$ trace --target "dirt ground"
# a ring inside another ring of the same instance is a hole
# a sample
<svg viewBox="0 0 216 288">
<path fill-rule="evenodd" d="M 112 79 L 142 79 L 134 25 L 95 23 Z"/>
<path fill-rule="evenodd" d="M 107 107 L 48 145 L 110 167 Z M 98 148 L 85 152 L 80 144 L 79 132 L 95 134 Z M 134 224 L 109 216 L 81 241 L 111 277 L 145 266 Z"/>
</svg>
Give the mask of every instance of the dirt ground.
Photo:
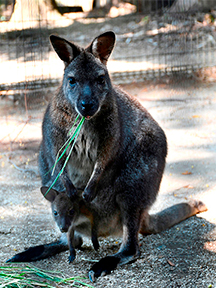
<svg viewBox="0 0 216 288">
<path fill-rule="evenodd" d="M 216 176 L 216 83 L 203 83 L 192 79 L 188 79 L 182 76 L 175 80 L 167 78 L 160 82 L 138 83 L 123 86 L 123 89 L 136 96 L 149 111 L 162 127 L 167 135 L 169 149 L 166 168 L 157 201 L 152 208 L 152 213 L 177 203 L 191 199 L 200 199 L 206 203 L 208 211 L 185 221 L 169 230 L 156 235 L 144 237 L 140 236 L 141 258 L 133 264 L 120 267 L 110 275 L 101 278 L 92 286 L 97 287 L 188 287 L 216 287 Z M 46 97 L 35 103 L 27 102 L 27 111 L 21 104 L 16 105 L 8 99 L 1 100 L 0 105 L 0 184 L 0 252 L 1 266 L 9 258 L 26 247 L 49 242 L 55 239 L 59 233 L 54 224 L 49 205 L 39 192 L 40 182 L 37 170 L 37 163 L 38 149 L 41 138 L 41 123 L 44 110 L 46 106 Z M 82 251 L 77 250 L 77 257 L 73 264 L 69 265 L 67 260 L 68 252 L 64 252 L 54 257 L 33 263 L 38 267 L 45 269 L 60 271 L 66 276 L 86 275 L 93 261 L 117 251 L 122 238 L 99 239 L 100 245 L 99 251 L 95 252 L 90 241 L 85 239 Z M 85 283 L 92 284 L 87 279 Z"/>
</svg>

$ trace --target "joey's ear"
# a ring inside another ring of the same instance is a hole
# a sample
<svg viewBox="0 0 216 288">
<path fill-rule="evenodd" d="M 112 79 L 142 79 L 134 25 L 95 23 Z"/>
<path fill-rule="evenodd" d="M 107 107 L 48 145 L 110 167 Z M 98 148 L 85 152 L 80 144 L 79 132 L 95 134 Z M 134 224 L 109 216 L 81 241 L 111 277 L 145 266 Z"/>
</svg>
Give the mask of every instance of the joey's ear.
<svg viewBox="0 0 216 288">
<path fill-rule="evenodd" d="M 66 186 L 66 192 L 65 190 L 67 197 L 68 197 L 72 200 L 74 201 L 77 197 L 78 196 L 76 191 L 74 189 L 70 189 L 70 187 L 68 186 Z"/>
<path fill-rule="evenodd" d="M 69 178 L 65 175 L 63 176 L 62 174 L 62 178 L 61 178 L 64 184 L 66 191 L 65 191 L 67 196 L 71 199 L 74 200 L 75 200 L 75 199 L 77 195 L 77 191 L 76 189 Z"/>
<path fill-rule="evenodd" d="M 50 36 L 50 41 L 54 49 L 58 55 L 61 60 L 64 61 L 65 65 L 67 66 L 74 58 L 80 54 L 81 50 L 79 47 L 72 43 L 60 37 L 53 35 Z"/>
<path fill-rule="evenodd" d="M 47 200 L 52 203 L 55 199 L 56 197 L 59 193 L 59 192 L 51 188 L 49 192 L 47 194 L 47 192 L 49 188 L 49 187 L 42 186 L 40 190 L 41 190 L 41 192 L 45 198 Z"/>
<path fill-rule="evenodd" d="M 89 47 L 86 48 L 86 52 L 87 51 L 91 53 L 96 57 L 100 59 L 100 61 L 104 64 L 106 64 L 109 57 L 114 47 L 115 41 L 115 34 L 111 30 L 100 35 L 93 40 Z"/>
</svg>

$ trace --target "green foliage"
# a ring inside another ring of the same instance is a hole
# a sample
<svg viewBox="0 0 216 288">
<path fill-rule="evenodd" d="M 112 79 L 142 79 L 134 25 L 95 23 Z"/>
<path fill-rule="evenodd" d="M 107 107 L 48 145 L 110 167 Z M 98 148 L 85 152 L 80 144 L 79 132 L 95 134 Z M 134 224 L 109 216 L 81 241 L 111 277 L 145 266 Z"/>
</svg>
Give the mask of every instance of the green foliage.
<svg viewBox="0 0 216 288">
<path fill-rule="evenodd" d="M 73 287 L 81 287 L 85 286 L 91 288 L 95 288 L 92 286 L 82 281 L 88 278 L 79 276 L 68 278 L 64 278 L 60 276 L 60 272 L 52 271 L 46 271 L 33 266 L 28 265 L 24 267 L 20 266 L 0 266 L 0 287 L 11 288 L 17 288 L 38 287 L 53 288 L 60 287 L 64 287 L 65 285 Z"/>
<path fill-rule="evenodd" d="M 74 127 L 79 117 L 79 115 L 78 115 L 72 127 L 69 132 L 69 138 L 60 149 L 57 154 L 56 160 L 54 164 L 52 174 L 53 174 L 56 167 L 56 165 L 59 161 L 65 154 L 68 149 L 70 148 L 69 152 L 64 163 L 62 168 L 53 182 L 47 191 L 45 195 L 46 196 L 50 190 L 55 184 L 63 172 L 71 155 L 73 148 L 76 142 L 78 136 L 80 132 L 85 119 L 85 117 L 83 117 L 77 126 L 74 132 L 72 133 Z M 61 152 L 62 150 L 63 150 L 62 154 Z M 61 155 L 59 154 L 61 153 Z"/>
</svg>

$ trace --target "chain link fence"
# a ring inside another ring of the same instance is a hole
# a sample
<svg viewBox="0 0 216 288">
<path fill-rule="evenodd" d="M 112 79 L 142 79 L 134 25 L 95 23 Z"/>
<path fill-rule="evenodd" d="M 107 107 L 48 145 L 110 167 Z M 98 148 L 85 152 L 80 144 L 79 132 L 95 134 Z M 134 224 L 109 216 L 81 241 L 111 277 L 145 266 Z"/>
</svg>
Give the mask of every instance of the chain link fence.
<svg viewBox="0 0 216 288">
<path fill-rule="evenodd" d="M 173 9 L 173 1 L 169 0 L 135 1 L 126 2 L 112 1 L 117 3 L 106 12 L 103 8 L 91 11 L 91 7 L 95 5 L 94 1 L 84 1 L 90 6 L 86 8 L 78 5 L 80 1 L 74 1 L 74 7 L 79 8 L 77 13 L 60 14 L 58 10 L 50 6 L 48 1 L 38 0 L 4 0 L 0 0 L 1 7 L 0 38 L 0 63 L 1 67 L 0 88 L 3 94 L 8 91 L 35 90 L 58 83 L 62 77 L 63 65 L 51 48 L 49 41 L 49 35 L 54 33 L 85 46 L 96 36 L 100 33 L 112 29 L 117 35 L 117 44 L 108 67 L 115 83 L 137 81 L 147 78 L 152 78 L 183 71 L 188 73 L 204 67 L 211 67 L 216 65 L 216 14 L 215 10 L 197 11 L 191 10 L 185 11 Z"/>
</svg>

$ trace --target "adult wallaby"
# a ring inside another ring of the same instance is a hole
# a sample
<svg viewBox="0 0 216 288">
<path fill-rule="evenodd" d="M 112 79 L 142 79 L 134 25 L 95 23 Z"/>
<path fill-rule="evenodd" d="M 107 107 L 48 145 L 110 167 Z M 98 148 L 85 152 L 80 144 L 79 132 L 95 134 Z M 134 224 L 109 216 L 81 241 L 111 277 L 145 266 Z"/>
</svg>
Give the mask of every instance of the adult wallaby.
<svg viewBox="0 0 216 288">
<path fill-rule="evenodd" d="M 74 247 L 81 247 L 83 242 L 81 236 L 77 235 L 73 235 L 79 231 L 80 223 L 82 226 L 86 219 L 84 214 L 86 210 L 84 201 L 79 197 L 71 199 L 70 191 L 59 192 L 51 188 L 47 194 L 48 187 L 41 187 L 41 192 L 47 201 L 48 200 L 51 204 L 52 214 L 55 221 L 57 225 L 62 233 L 67 233 L 67 238 L 69 250 L 70 251 L 69 262 L 70 264 L 74 260 L 76 255 Z M 87 232 L 89 225 L 86 225 L 86 234 L 91 234 L 92 242 L 95 250 L 99 250 L 99 245 L 97 235 L 97 227 L 93 220 L 94 220 L 93 215 L 89 210 L 88 214 L 91 220 L 91 231 Z"/>
<path fill-rule="evenodd" d="M 138 232 L 143 234 L 156 233 L 168 228 L 181 221 L 206 209 L 202 202 L 182 203 L 169 208 L 155 215 L 149 215 L 148 211 L 156 198 L 164 169 L 167 150 L 166 136 L 157 123 L 140 103 L 117 87 L 112 85 L 106 66 L 107 61 L 113 49 L 115 41 L 115 34 L 110 31 L 96 37 L 88 47 L 84 49 L 62 38 L 52 35 L 50 39 L 54 49 L 65 65 L 63 80 L 58 92 L 52 98 L 47 108 L 43 122 L 43 137 L 39 154 L 39 166 L 43 186 L 50 187 L 64 163 L 65 156 L 58 163 L 53 176 L 51 172 L 57 153 L 66 141 L 70 130 L 78 114 L 86 118 L 78 137 L 69 161 L 62 175 L 53 187 L 57 191 L 62 192 L 67 188 L 75 197 L 78 193 L 75 187 L 79 187 L 84 191 L 82 196 L 85 201 L 85 209 L 81 212 L 86 220 L 80 226 L 79 233 L 87 234 L 86 226 L 90 227 L 87 231 L 91 231 L 91 216 L 97 225 L 97 236 L 106 236 L 122 233 L 123 239 L 120 249 L 116 254 L 103 258 L 91 267 L 89 274 L 90 279 L 109 273 L 119 264 L 129 263 L 137 259 L 140 254 L 138 239 Z M 61 239 L 55 242 L 30 248 L 23 252 L 16 255 L 8 261 L 30 261 L 42 259 L 68 249 L 67 243 Z M 93 216 L 87 215 L 89 210 Z M 74 242 L 79 242 L 75 236 Z"/>
</svg>

